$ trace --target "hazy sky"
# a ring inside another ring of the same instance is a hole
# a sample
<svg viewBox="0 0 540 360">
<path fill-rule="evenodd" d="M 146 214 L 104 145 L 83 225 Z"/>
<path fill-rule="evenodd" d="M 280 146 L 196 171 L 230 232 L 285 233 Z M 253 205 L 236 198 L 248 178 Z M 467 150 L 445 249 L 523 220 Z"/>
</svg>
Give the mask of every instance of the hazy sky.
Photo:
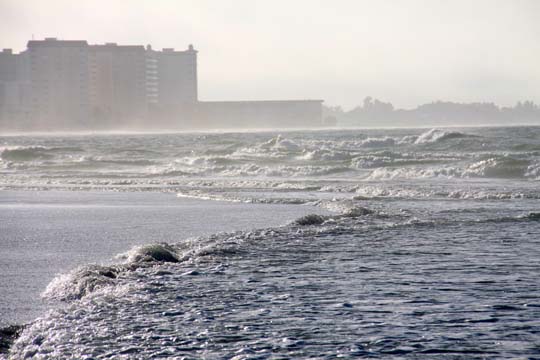
<svg viewBox="0 0 540 360">
<path fill-rule="evenodd" d="M 420 103 L 441 99 L 456 101 L 492 101 L 505 105 L 514 104 L 517 100 L 530 99 L 540 104 L 540 1 L 532 0 L 320 0 L 87 0 L 0 0 L 0 46 L 22 51 L 30 38 L 57 37 L 63 39 L 85 39 L 92 43 L 115 42 L 123 44 L 152 44 L 154 48 L 171 47 L 185 49 L 190 42 L 199 50 L 200 99 L 205 100 L 231 100 L 321 98 L 331 105 L 342 105 L 347 108 L 360 104 L 367 95 L 393 102 L 397 107 L 412 107 Z"/>
</svg>

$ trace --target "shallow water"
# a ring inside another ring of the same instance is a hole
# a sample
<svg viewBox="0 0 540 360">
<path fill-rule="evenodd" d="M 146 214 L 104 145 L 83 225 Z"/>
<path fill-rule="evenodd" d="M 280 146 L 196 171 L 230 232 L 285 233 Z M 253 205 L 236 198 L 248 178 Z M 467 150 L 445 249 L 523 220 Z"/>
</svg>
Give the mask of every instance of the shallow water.
<svg viewBox="0 0 540 360">
<path fill-rule="evenodd" d="M 0 234 L 0 271 L 2 275 L 0 286 L 0 328 L 12 324 L 21 324 L 29 322 L 45 312 L 50 305 L 40 300 L 40 294 L 56 275 L 67 272 L 76 267 L 90 263 L 105 264 L 114 262 L 116 255 L 127 251 L 134 246 L 158 242 L 174 243 L 186 239 L 226 231 L 284 225 L 291 219 L 314 210 L 303 207 L 294 207 L 278 204 L 263 208 L 254 204 L 206 201 L 194 199 L 180 198 L 168 193 L 143 192 L 127 193 L 84 191 L 0 191 L 0 223 L 2 227 Z"/>
<path fill-rule="evenodd" d="M 228 201 L 232 204 L 257 203 L 270 214 L 279 214 L 271 206 L 287 203 L 287 208 L 324 209 L 332 213 L 303 217 L 282 227 L 262 225 L 263 230 L 230 232 L 162 245 L 134 247 L 114 263 L 102 266 L 83 266 L 54 279 L 43 296 L 65 304 L 33 321 L 12 348 L 12 358 L 216 358 L 309 358 L 363 357 L 386 358 L 532 358 L 540 356 L 540 252 L 540 217 L 539 200 L 540 128 L 530 127 L 437 130 L 390 130 L 237 134 L 6 138 L 1 179 L 4 189 L 83 189 L 124 191 L 130 195 L 149 191 L 172 192 L 181 197 Z"/>
</svg>

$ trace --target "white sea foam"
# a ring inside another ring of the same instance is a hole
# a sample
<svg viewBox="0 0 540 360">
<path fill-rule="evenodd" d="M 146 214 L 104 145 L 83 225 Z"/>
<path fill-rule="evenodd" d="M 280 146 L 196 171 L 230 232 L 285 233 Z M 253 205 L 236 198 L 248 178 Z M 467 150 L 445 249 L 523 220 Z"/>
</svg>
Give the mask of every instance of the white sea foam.
<svg viewBox="0 0 540 360">
<path fill-rule="evenodd" d="M 61 274 L 56 276 L 48 285 L 42 294 L 42 297 L 49 299 L 69 301 L 79 299 L 96 290 L 111 286 L 113 286 L 118 275 L 119 269 L 114 267 L 110 267 L 97 265 L 88 265 L 76 269 L 67 274 Z"/>
<path fill-rule="evenodd" d="M 384 147 L 392 147 L 395 145 L 396 141 L 394 138 L 390 137 L 383 137 L 381 138 L 368 138 L 364 140 L 361 141 L 360 145 L 363 147 L 373 148 Z"/>
<path fill-rule="evenodd" d="M 432 129 L 423 133 L 415 140 L 415 144 L 426 144 L 439 142 L 445 140 L 459 138 L 468 137 L 472 136 L 459 132 L 442 130 L 440 129 Z"/>
</svg>

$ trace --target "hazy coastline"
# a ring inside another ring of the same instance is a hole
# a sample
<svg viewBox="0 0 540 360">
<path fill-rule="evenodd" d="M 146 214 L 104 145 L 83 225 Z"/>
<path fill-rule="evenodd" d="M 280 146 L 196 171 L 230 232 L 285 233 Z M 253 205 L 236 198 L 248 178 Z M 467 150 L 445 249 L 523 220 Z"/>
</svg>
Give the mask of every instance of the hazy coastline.
<svg viewBox="0 0 540 360">
<path fill-rule="evenodd" d="M 238 360 L 367 358 L 372 359 L 540 359 L 540 29 L 538 0 L 342 0 L 337 3 L 308 0 L 160 0 L 91 0 L 0 0 L 0 345 L 0 360 L 146 359 L 223 359 Z"/>
</svg>

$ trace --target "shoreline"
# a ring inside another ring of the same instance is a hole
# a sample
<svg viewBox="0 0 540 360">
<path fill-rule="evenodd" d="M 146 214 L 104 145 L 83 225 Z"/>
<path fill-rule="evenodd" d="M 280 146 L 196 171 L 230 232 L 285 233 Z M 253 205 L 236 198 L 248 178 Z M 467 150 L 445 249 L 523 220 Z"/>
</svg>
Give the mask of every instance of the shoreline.
<svg viewBox="0 0 540 360">
<path fill-rule="evenodd" d="M 117 256 L 137 246 L 156 243 L 174 243 L 224 232 L 255 229 L 282 225 L 299 217 L 311 213 L 328 213 L 324 210 L 311 206 L 297 206 L 289 204 L 250 204 L 176 197 L 174 193 L 148 192 L 83 191 L 64 191 L 2 190 L 1 213 L 0 218 L 6 226 L 0 238 L 5 243 L 0 253 L 6 260 L 2 265 L 4 280 L 0 286 L 1 293 L 8 294 L 0 303 L 3 315 L 0 321 L 1 325 L 23 324 L 36 318 L 46 307 L 38 296 L 56 275 L 66 273 L 79 266 L 92 263 L 103 264 L 114 263 Z M 32 309 L 32 314 L 24 315 L 19 312 Z"/>
<path fill-rule="evenodd" d="M 354 126 L 350 125 L 331 127 L 282 128 L 245 128 L 201 129 L 187 129 L 183 130 L 175 129 L 168 129 L 154 130 L 150 129 L 132 130 L 124 130 L 120 129 L 92 131 L 31 131 L 19 132 L 15 131 L 2 133 L 1 137 L 36 136 L 96 136 L 102 136 L 129 135 L 133 136 L 150 135 L 183 135 L 218 134 L 222 135 L 227 134 L 272 133 L 275 132 L 282 132 L 286 133 L 293 132 L 323 132 L 325 131 L 334 132 L 354 130 L 408 130 L 445 129 L 466 128 L 464 129 L 485 128 L 510 128 L 533 127 L 540 127 L 540 123 L 517 123 L 509 125 L 507 124 L 486 124 L 460 124 L 454 125 L 448 124 L 444 124 L 401 126 Z"/>
<path fill-rule="evenodd" d="M 226 201 L 197 199 L 177 197 L 169 192 L 154 191 L 148 192 L 120 191 L 108 191 L 105 189 L 77 189 L 79 190 L 56 189 L 38 190 L 26 189 L 24 190 L 0 190 L 0 192 L 7 193 L 23 193 L 23 197 L 27 195 L 43 193 L 54 194 L 62 194 L 59 196 L 76 197 L 85 194 L 93 195 L 99 197 L 106 197 L 110 195 L 123 194 L 120 196 L 130 197 L 138 194 L 142 194 L 149 197 L 166 195 L 173 202 L 183 202 L 203 204 L 221 204 L 221 206 L 238 206 L 259 207 L 263 210 L 256 213 L 261 214 L 263 211 L 269 214 L 274 213 L 269 209 L 275 207 L 275 204 L 243 204 L 233 203 Z M 8 321 L 3 327 L 0 327 L 0 359 L 7 358 L 11 347 L 20 335 L 24 329 L 38 319 L 41 315 L 20 323 Z M 298 215 L 304 214 L 319 213 L 323 214 L 328 212 L 315 206 L 303 207 L 292 204 L 282 204 L 277 207 L 291 207 L 299 209 Z M 280 226 L 285 224 L 275 224 L 275 216 L 271 215 L 267 220 L 275 226 Z M 45 208 L 51 204 L 31 204 L 31 200 L 26 206 L 34 206 Z M 40 299 L 43 309 L 47 308 L 51 309 L 52 303 L 47 303 Z M 245 231 L 249 229 L 236 227 L 228 229 L 228 231 Z M 221 233 L 223 231 L 216 231 L 201 236 L 203 237 Z M 77 206 L 77 204 L 64 204 L 59 206 L 69 207 Z M 292 216 L 285 221 L 288 222 L 293 221 L 296 217 Z M 82 265 L 78 265 L 66 271 L 72 271 Z M 5 201 L 0 203 L 0 207 L 6 206 Z M 129 251 L 132 247 L 128 248 L 124 248 L 123 252 Z M 92 261 L 88 261 L 83 264 L 92 264 Z M 122 251 L 113 255 L 117 257 Z M 103 207 L 108 205 L 101 204 L 99 206 Z M 59 207 L 52 204 L 52 208 Z M 52 201 L 50 198 L 45 201 Z M 52 279 L 47 282 L 48 285 Z"/>
</svg>

